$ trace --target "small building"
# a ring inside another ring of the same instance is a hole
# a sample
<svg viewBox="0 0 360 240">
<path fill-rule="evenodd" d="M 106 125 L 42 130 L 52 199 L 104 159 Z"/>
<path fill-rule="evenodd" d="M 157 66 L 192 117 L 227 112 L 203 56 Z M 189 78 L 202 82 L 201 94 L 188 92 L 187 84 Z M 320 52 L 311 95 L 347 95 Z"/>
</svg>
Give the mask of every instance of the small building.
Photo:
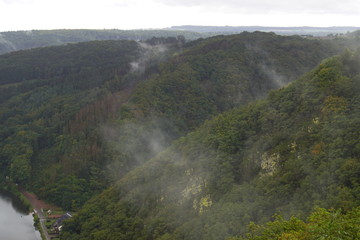
<svg viewBox="0 0 360 240">
<path fill-rule="evenodd" d="M 54 232 L 59 233 L 61 230 L 63 223 L 63 221 L 72 217 L 72 215 L 71 214 L 67 212 L 68 213 L 66 213 L 59 217 L 53 225 L 54 231 Z"/>
</svg>

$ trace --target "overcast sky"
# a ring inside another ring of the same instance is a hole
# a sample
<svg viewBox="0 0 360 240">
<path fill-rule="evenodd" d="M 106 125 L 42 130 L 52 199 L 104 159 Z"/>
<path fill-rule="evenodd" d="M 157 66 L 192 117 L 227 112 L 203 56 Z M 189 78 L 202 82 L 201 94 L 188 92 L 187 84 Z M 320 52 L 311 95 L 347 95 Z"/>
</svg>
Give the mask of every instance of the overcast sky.
<svg viewBox="0 0 360 240">
<path fill-rule="evenodd" d="M 132 29 L 163 28 L 178 25 L 251 26 L 360 26 L 360 0 L 0 0 L 0 31 L 43 29 L 113 29 Z"/>
</svg>

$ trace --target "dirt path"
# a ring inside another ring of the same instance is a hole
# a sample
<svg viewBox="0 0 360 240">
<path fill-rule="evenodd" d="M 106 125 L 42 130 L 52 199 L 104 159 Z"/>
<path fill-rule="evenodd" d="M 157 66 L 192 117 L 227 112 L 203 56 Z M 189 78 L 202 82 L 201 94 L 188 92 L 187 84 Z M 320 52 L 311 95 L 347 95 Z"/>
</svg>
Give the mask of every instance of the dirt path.
<svg viewBox="0 0 360 240">
<path fill-rule="evenodd" d="M 58 207 L 49 204 L 39 199 L 38 198 L 35 194 L 24 191 L 21 191 L 24 196 L 28 199 L 34 209 L 51 209 L 53 210 L 57 208 Z"/>
</svg>

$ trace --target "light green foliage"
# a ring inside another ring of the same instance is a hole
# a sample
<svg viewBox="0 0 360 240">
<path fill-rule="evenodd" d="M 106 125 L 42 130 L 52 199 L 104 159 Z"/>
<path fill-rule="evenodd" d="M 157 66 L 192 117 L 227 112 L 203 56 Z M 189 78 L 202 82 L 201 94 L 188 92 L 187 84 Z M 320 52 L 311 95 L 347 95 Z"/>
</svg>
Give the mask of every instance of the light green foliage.
<svg viewBox="0 0 360 240">
<path fill-rule="evenodd" d="M 265 240 L 269 239 L 290 240 L 301 240 L 324 239 L 332 240 L 339 239 L 346 239 L 350 240 L 355 239 L 359 239 L 360 235 L 359 233 L 360 229 L 360 212 L 359 208 L 354 209 L 346 213 L 342 213 L 341 210 L 336 211 L 317 208 L 308 218 L 305 222 L 302 220 L 295 217 L 290 218 L 290 220 L 284 220 L 281 216 L 277 216 L 275 221 L 267 223 L 266 226 L 261 226 L 253 224 L 249 225 L 249 229 L 250 231 L 245 238 L 229 238 L 229 240 Z"/>
</svg>

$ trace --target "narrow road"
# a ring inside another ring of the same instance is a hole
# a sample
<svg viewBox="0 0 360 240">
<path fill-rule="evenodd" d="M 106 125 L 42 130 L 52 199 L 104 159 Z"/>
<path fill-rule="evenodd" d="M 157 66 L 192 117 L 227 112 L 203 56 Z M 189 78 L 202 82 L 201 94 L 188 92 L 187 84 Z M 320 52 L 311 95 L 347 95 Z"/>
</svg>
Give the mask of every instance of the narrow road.
<svg viewBox="0 0 360 240">
<path fill-rule="evenodd" d="M 45 237 L 45 240 L 51 240 L 51 238 L 48 233 L 47 229 L 44 222 L 46 221 L 46 218 L 44 216 L 42 211 L 40 210 L 42 209 L 35 208 L 33 205 L 35 213 L 38 215 L 41 229 L 42 229 L 42 232 Z"/>
</svg>

